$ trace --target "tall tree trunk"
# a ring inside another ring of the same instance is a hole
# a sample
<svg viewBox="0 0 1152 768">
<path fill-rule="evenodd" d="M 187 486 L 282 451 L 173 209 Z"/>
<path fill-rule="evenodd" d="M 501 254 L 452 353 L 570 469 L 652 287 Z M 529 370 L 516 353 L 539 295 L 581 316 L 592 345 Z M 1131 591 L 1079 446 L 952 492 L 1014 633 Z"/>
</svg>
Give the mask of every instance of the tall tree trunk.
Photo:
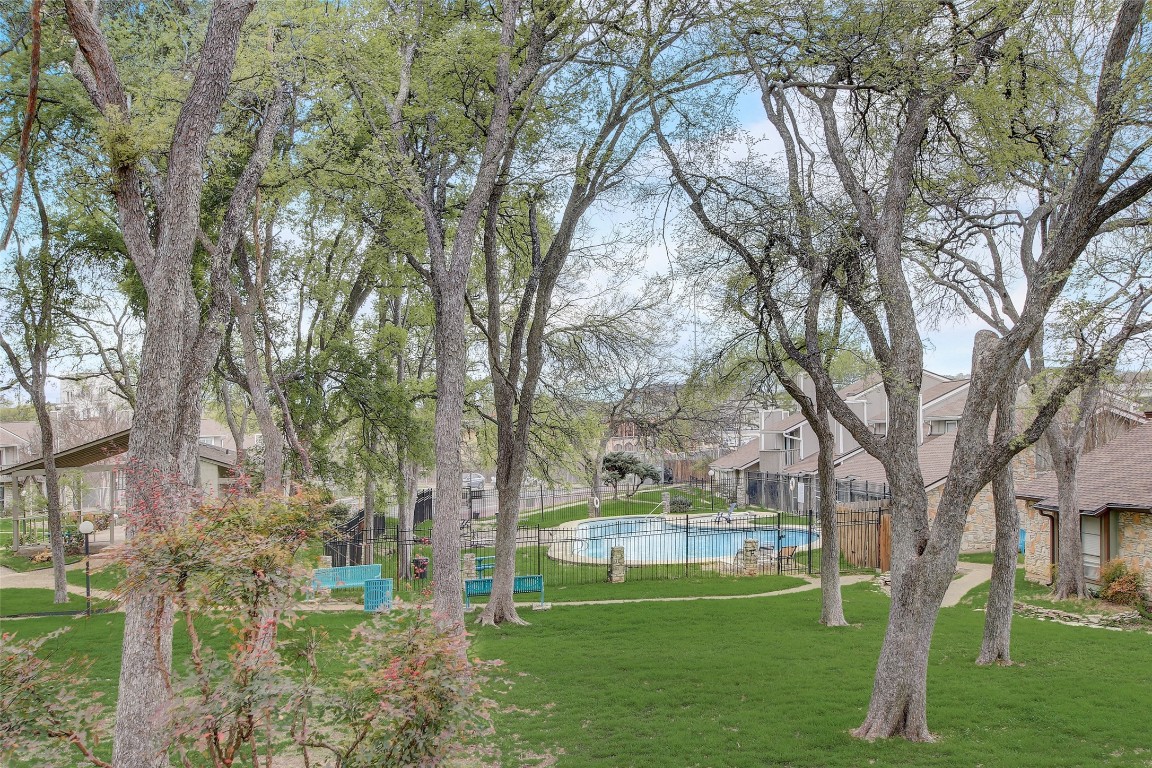
<svg viewBox="0 0 1152 768">
<path fill-rule="evenodd" d="M 528 623 L 519 617 L 515 606 L 513 590 L 516 566 L 517 534 L 521 488 L 525 468 L 522 456 L 504 456 L 502 461 L 498 461 L 497 488 L 499 517 L 497 523 L 495 557 L 495 567 L 493 571 L 493 584 L 489 601 L 478 622 L 486 625 L 507 624 L 524 625 Z"/>
<path fill-rule="evenodd" d="M 1080 512 L 1078 508 L 1077 481 L 1076 477 L 1079 461 L 1079 452 L 1070 449 L 1065 443 L 1057 450 L 1051 450 L 1057 482 L 1058 516 L 1057 570 L 1054 588 L 1055 597 L 1059 599 L 1081 598 L 1087 595 L 1084 578 Z"/>
<path fill-rule="evenodd" d="M 54 430 L 43 392 L 43 377 L 33 375 L 38 381 L 40 391 L 32 393 L 32 400 L 39 424 L 41 435 L 41 451 L 44 461 L 45 491 L 54 588 L 54 603 L 60 604 L 68 601 L 60 492 L 59 473 L 56 467 L 54 453 L 55 447 Z"/>
<path fill-rule="evenodd" d="M 415 509 L 419 472 L 419 467 L 407 457 L 407 451 L 400 446 L 398 462 L 397 505 L 398 527 L 398 578 L 409 580 L 413 578 L 411 561 L 413 553 L 413 538 Z"/>
<path fill-rule="evenodd" d="M 199 326 L 200 307 L 187 274 L 175 271 L 151 284 L 141 356 L 141 371 L 129 445 L 129 468 L 126 481 L 127 531 L 128 539 L 150 530 L 161 530 L 187 515 L 190 490 L 195 486 L 195 467 L 182 457 L 189 451 L 180 421 L 182 395 L 188 395 L 198 406 L 201 381 L 185 381 L 182 365 L 189 351 L 185 347 L 187 328 Z M 168 726 L 165 714 L 170 696 L 171 642 L 173 627 L 173 603 L 162 588 L 149 588 L 150 581 L 143 575 L 140 588 L 127 591 L 123 597 L 125 626 L 113 748 L 113 763 L 116 767 L 165 768 Z"/>
<path fill-rule="evenodd" d="M 273 411 L 263 373 L 255 327 L 253 300 L 243 301 L 235 288 L 232 294 L 232 304 L 240 334 L 243 354 L 246 386 L 263 440 L 263 476 L 262 489 L 266 492 L 284 492 L 284 436 Z"/>
<path fill-rule="evenodd" d="M 889 472 L 892 495 L 893 549 L 891 605 L 888 624 L 878 662 L 869 708 L 863 723 L 852 732 L 857 737 L 870 739 L 900 736 L 913 741 L 931 741 L 926 715 L 927 666 L 932 632 L 941 601 L 955 570 L 954 565 L 958 551 L 949 557 L 936 552 L 930 556 L 916 552 L 925 532 L 914 535 L 920 520 L 926 521 L 927 498 L 921 482 L 906 483 L 906 476 Z"/>
<path fill-rule="evenodd" d="M 462 626 L 464 618 L 460 567 L 460 542 L 462 462 L 460 452 L 467 358 L 467 349 L 465 333 L 464 280 L 460 279 L 436 294 L 437 314 L 434 335 L 437 365 L 436 372 L 436 404 L 434 428 L 434 447 L 437 463 L 434 513 L 432 537 L 433 561 L 433 607 L 441 628 L 454 628 Z M 470 244 L 466 254 L 471 254 Z"/>
<path fill-rule="evenodd" d="M 376 534 L 375 530 L 375 516 L 377 512 L 376 494 L 377 488 L 377 482 L 375 472 L 370 466 L 366 466 L 365 472 L 364 495 L 364 502 L 362 512 L 362 540 L 363 554 L 361 564 L 370 564 L 374 562 L 373 541 Z M 369 426 L 365 428 L 370 432 L 367 442 L 368 453 L 374 456 L 378 448 L 377 440 L 374 429 Z"/>
<path fill-rule="evenodd" d="M 840 565 L 840 552 L 836 508 L 835 445 L 829 422 L 828 412 L 817 405 L 818 410 L 817 425 L 817 435 L 819 444 L 818 467 L 821 497 L 819 510 L 821 519 L 821 610 L 820 623 L 827 626 L 847 626 L 848 622 L 844 616 L 839 569 Z"/>
<path fill-rule="evenodd" d="M 1096 410 L 1101 391 L 1101 379 L 1097 376 L 1081 386 L 1079 400 L 1073 413 L 1061 423 L 1061 419 L 1055 419 L 1045 432 L 1057 482 L 1057 494 L 1059 507 L 1058 522 L 1057 570 L 1054 587 L 1055 596 L 1060 599 L 1086 596 L 1081 531 L 1081 523 L 1077 492 L 1077 475 L 1080 458 L 1083 452 L 1090 422 Z"/>
<path fill-rule="evenodd" d="M 1009 464 L 995 475 L 992 484 L 995 526 L 995 551 L 988 602 L 986 607 L 982 647 L 976 663 L 982 665 L 992 664 L 1011 665 L 1011 631 L 1017 558 L 1019 543 L 1019 514 L 1014 492 L 1012 468 Z M 996 440 L 1009 440 L 1015 433 L 1015 409 L 1016 381 L 1006 381 L 998 399 L 996 417 Z"/>
</svg>

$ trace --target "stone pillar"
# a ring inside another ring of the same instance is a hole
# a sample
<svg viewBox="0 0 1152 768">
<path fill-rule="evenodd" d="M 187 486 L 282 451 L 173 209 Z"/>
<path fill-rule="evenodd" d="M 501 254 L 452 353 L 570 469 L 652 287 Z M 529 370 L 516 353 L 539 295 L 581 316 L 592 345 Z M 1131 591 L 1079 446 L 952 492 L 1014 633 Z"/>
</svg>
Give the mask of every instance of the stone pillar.
<svg viewBox="0 0 1152 768">
<path fill-rule="evenodd" d="M 745 539 L 742 551 L 743 570 L 745 575 L 753 576 L 758 574 L 758 556 L 759 542 L 755 539 Z"/>
<path fill-rule="evenodd" d="M 662 510 L 665 515 L 669 515 L 671 511 L 670 506 L 670 492 L 664 492 L 661 494 L 662 504 Z"/>
<path fill-rule="evenodd" d="M 318 558 L 318 568 L 332 568 L 332 557 L 330 556 L 323 555 Z"/>
<path fill-rule="evenodd" d="M 747 507 L 749 504 L 747 492 L 747 480 L 745 472 L 737 469 L 735 473 L 736 479 L 736 484 L 735 501 L 739 507 Z"/>
<path fill-rule="evenodd" d="M 473 579 L 477 578 L 476 557 L 474 553 L 462 553 L 461 574 L 462 579 Z"/>
<path fill-rule="evenodd" d="M 626 579 L 626 568 L 623 546 L 611 547 L 610 568 L 610 579 L 611 583 L 623 583 Z"/>
</svg>

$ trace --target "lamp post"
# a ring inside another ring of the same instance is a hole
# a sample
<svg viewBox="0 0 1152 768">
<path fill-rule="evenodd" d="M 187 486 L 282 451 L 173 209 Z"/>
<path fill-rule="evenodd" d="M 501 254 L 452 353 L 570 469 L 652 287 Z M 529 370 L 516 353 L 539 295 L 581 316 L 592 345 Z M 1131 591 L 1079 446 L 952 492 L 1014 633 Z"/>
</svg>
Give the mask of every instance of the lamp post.
<svg viewBox="0 0 1152 768">
<path fill-rule="evenodd" d="M 711 510 L 714 515 L 715 511 L 715 503 L 714 486 L 715 470 L 710 469 L 708 473 L 709 479 L 709 490 L 710 494 Z"/>
<path fill-rule="evenodd" d="M 92 609 L 90 579 L 90 561 L 89 557 L 90 553 L 90 535 L 94 532 L 95 527 L 91 520 L 83 520 L 79 526 L 79 532 L 84 535 L 85 557 L 85 577 L 86 599 L 86 616 L 91 617 L 92 613 Z"/>
</svg>

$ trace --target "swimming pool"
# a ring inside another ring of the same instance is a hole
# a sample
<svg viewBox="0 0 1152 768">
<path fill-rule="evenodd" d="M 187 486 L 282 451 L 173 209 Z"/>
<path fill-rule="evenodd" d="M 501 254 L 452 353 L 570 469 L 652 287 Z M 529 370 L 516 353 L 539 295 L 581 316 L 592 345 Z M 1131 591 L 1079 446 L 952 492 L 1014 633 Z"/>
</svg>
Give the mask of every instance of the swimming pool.
<svg viewBox="0 0 1152 768">
<path fill-rule="evenodd" d="M 701 562 L 730 559 L 742 550 L 746 539 L 756 540 L 762 548 L 777 550 L 787 547 L 806 549 L 820 537 L 814 531 L 809 540 L 809 532 L 805 527 L 717 523 L 710 518 L 617 517 L 581 521 L 575 525 L 571 542 L 564 553 L 550 552 L 551 556 L 576 562 L 608 563 L 612 547 L 623 546 L 626 564 Z"/>
</svg>

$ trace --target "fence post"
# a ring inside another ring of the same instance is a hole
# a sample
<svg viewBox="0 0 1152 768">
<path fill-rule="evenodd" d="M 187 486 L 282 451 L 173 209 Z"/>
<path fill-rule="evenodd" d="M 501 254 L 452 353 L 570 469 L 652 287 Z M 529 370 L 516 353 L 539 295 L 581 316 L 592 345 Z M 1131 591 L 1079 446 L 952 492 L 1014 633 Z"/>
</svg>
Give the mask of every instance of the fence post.
<svg viewBox="0 0 1152 768">
<path fill-rule="evenodd" d="M 690 543 L 689 534 L 689 520 L 690 516 L 686 513 L 684 517 L 684 574 L 687 578 L 689 571 L 689 567 L 688 563 Z"/>
<path fill-rule="evenodd" d="M 759 571 L 757 553 L 759 547 L 759 543 L 757 539 L 748 538 L 744 540 L 742 551 L 742 562 L 741 564 L 744 575 L 749 576 L 756 576 Z"/>
<path fill-rule="evenodd" d="M 624 557 L 624 547 L 620 546 L 615 546 L 611 548 L 610 559 L 610 579 L 611 583 L 623 583 L 626 578 L 626 569 Z"/>
<path fill-rule="evenodd" d="M 807 574 L 811 576 L 813 572 L 812 562 L 813 558 L 813 549 L 811 546 L 813 539 L 813 534 L 814 530 L 813 526 L 814 518 L 813 511 L 809 508 L 808 521 L 808 540 Z M 821 571 L 822 573 L 823 555 L 824 550 L 822 545 L 821 550 Z"/>
<path fill-rule="evenodd" d="M 876 567 L 878 571 L 882 568 L 882 544 L 881 540 L 882 536 L 882 521 L 883 511 L 878 504 L 876 512 L 876 540 L 877 544 L 876 548 L 877 560 Z"/>
</svg>

